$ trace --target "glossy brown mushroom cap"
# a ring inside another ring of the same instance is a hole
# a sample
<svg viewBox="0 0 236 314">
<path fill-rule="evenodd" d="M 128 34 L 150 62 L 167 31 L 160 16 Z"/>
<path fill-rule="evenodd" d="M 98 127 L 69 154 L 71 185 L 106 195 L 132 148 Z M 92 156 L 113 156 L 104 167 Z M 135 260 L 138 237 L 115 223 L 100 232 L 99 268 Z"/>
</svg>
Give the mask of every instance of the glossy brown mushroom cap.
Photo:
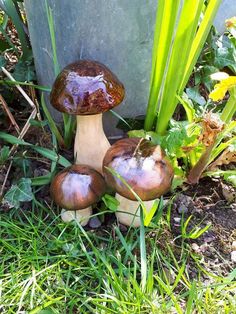
<svg viewBox="0 0 236 314">
<path fill-rule="evenodd" d="M 119 194 L 131 200 L 136 200 L 136 199 L 132 192 L 126 187 L 124 183 L 109 171 L 106 167 L 113 169 L 116 172 L 122 177 L 139 197 L 144 201 L 155 199 L 166 193 L 170 188 L 174 173 L 171 165 L 160 146 L 153 146 L 148 140 L 137 138 L 130 138 L 124 139 L 118 141 L 109 148 L 104 158 L 103 167 L 106 182 L 111 187 Z"/>
<path fill-rule="evenodd" d="M 53 85 L 50 97 L 50 101 L 53 107 L 54 107 L 59 111 L 74 115 L 89 115 L 98 114 L 107 111 L 120 104 L 123 100 L 125 91 L 123 85 L 113 73 L 104 65 L 95 61 L 85 60 L 81 60 L 65 67 L 57 77 Z"/>
<path fill-rule="evenodd" d="M 51 195 L 56 204 L 65 209 L 70 210 L 74 210 L 83 209 L 97 202 L 105 192 L 106 188 L 106 184 L 104 179 L 101 174 L 92 168 L 88 166 L 84 165 L 73 165 L 67 168 L 57 174 L 52 181 L 50 189 Z"/>
</svg>

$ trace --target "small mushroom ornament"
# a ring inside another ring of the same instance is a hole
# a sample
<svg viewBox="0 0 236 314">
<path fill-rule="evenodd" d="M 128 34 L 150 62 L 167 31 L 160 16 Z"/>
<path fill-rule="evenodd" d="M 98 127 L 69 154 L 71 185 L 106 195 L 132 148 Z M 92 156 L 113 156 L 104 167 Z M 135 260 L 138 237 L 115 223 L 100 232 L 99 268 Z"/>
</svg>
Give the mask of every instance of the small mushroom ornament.
<svg viewBox="0 0 236 314">
<path fill-rule="evenodd" d="M 126 138 L 118 141 L 109 148 L 104 158 L 103 165 L 104 176 L 108 186 L 112 187 L 116 193 L 116 197 L 120 204 L 117 212 L 116 213 L 117 219 L 123 224 L 136 227 L 140 226 L 140 218 L 139 203 L 136 199 L 131 189 L 135 192 L 141 199 L 149 212 L 153 204 L 153 200 L 166 193 L 170 189 L 174 173 L 172 166 L 160 146 L 153 146 L 150 141 L 138 138 Z M 130 189 L 114 174 L 114 172 L 120 175 L 126 182 L 129 185 Z M 108 169 L 113 169 L 112 174 Z"/>
<path fill-rule="evenodd" d="M 68 222 L 72 220 L 76 220 L 78 222 L 83 226 L 87 224 L 92 213 L 92 209 L 91 205 L 97 202 L 102 197 L 106 190 L 106 184 L 101 174 L 89 166 L 85 165 L 73 165 L 66 168 L 57 174 L 52 181 L 50 189 L 51 195 L 53 199 L 57 205 L 63 208 L 61 213 L 61 217 L 63 221 Z"/>
</svg>

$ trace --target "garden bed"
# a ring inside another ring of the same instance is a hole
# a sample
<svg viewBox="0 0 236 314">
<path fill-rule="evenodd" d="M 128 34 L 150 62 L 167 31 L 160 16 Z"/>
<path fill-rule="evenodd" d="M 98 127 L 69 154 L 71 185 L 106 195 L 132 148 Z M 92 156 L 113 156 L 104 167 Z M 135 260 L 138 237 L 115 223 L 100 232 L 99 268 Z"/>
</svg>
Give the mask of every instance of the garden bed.
<svg viewBox="0 0 236 314">
<path fill-rule="evenodd" d="M 37 313 L 41 314 L 66 313 L 138 313 L 146 314 L 157 313 L 235 313 L 236 305 L 236 200 L 235 179 L 231 177 L 235 172 L 235 154 L 230 161 L 226 158 L 213 169 L 210 177 L 203 172 L 198 184 L 189 184 L 187 176 L 191 165 L 188 151 L 194 151 L 199 158 L 197 147 L 204 152 L 205 143 L 212 134 L 206 132 L 200 123 L 204 124 L 204 109 L 216 113 L 226 105 L 230 97 L 228 92 L 217 105 L 208 101 L 210 91 L 214 87 L 209 75 L 217 70 L 225 71 L 235 78 L 235 71 L 232 34 L 228 33 L 220 39 L 226 43 L 227 59 L 218 45 L 219 37 L 212 28 L 196 66 L 187 85 L 186 93 L 190 110 L 195 115 L 194 122 L 201 130 L 192 141 L 185 128 L 186 107 L 177 107 L 168 131 L 170 135 L 161 142 L 175 168 L 177 183 L 160 201 L 159 206 L 150 223 L 137 228 L 122 225 L 116 218 L 114 204 L 109 204 L 115 194 L 110 192 L 110 199 L 105 197 L 93 206 L 93 214 L 87 226 L 83 227 L 74 221 L 67 223 L 62 222 L 59 208 L 52 200 L 50 193 L 50 183 L 55 174 L 74 161 L 73 147 L 63 149 L 53 128 L 42 96 L 40 102 L 40 88 L 35 80 L 35 74 L 31 59 L 23 63 L 17 59 L 23 53 L 13 23 L 8 20 L 7 34 L 16 48 L 7 50 L 3 53 L 6 63 L 5 68 L 21 81 L 35 81 L 27 86 L 22 86 L 26 96 L 16 88 L 14 79 L 6 79 L 6 72 L 1 74 L 1 94 L 5 102 L 0 109 L 0 187 L 1 191 L 0 220 L 0 313 Z M 144 136 L 159 145 L 159 138 L 152 127 L 152 131 L 143 130 L 144 121 L 136 119 L 124 119 L 120 117 L 120 125 L 126 132 L 127 124 L 131 134 Z M 26 126 L 24 141 L 18 138 L 20 131 Z M 229 136 L 235 137 L 235 133 L 232 129 Z M 34 109 L 35 113 L 32 119 L 28 120 Z M 222 143 L 228 143 L 228 134 Z M 61 126 L 57 129 L 64 135 Z M 232 173 L 230 177 L 221 173 Z M 34 103 L 27 101 L 27 95 Z M 232 124 L 236 116 L 232 115 Z"/>
</svg>

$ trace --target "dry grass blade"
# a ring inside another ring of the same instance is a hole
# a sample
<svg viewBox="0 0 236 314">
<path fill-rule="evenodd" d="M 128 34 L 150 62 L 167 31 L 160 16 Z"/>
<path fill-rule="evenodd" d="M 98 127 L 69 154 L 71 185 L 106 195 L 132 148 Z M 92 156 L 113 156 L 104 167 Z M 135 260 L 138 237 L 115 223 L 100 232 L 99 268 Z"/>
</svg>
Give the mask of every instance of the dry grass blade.
<svg viewBox="0 0 236 314">
<path fill-rule="evenodd" d="M 36 109 L 34 109 L 29 117 L 20 133 L 18 138 L 22 139 L 27 132 L 30 126 L 30 120 L 35 118 L 37 113 Z"/>
<path fill-rule="evenodd" d="M 29 90 L 31 98 L 33 101 L 37 109 L 37 117 L 39 121 L 42 121 L 42 119 L 39 108 L 39 105 L 36 94 L 35 89 L 33 86 L 29 86 Z"/>
<path fill-rule="evenodd" d="M 35 104 L 26 93 L 22 88 L 20 85 L 16 84 L 15 86 L 27 101 L 32 108 L 36 108 L 37 109 L 36 105 Z M 4 73 L 11 81 L 16 82 L 16 81 L 10 73 L 3 67 L 1 67 L 1 68 Z"/>
<path fill-rule="evenodd" d="M 0 95 L 0 103 L 2 104 L 3 108 L 5 111 L 7 115 L 11 122 L 11 123 L 14 127 L 18 134 L 20 133 L 20 129 L 16 121 L 9 108 L 8 107 L 8 106 L 5 100 L 1 94 Z"/>
<path fill-rule="evenodd" d="M 11 159 L 11 161 L 8 167 L 6 174 L 4 178 L 4 180 L 2 184 L 2 186 L 0 192 L 0 199 L 2 198 L 4 191 L 7 180 L 12 166 L 13 161 Z"/>
<path fill-rule="evenodd" d="M 25 124 L 20 133 L 18 137 L 19 139 L 23 139 L 23 138 L 27 132 L 30 126 L 30 120 L 35 118 L 37 113 L 36 107 L 32 112 Z M 18 145 L 13 145 L 10 151 L 9 156 L 14 152 Z"/>
<path fill-rule="evenodd" d="M 30 126 L 30 120 L 35 118 L 37 114 L 38 110 L 38 107 L 26 93 L 22 88 L 20 85 L 16 84 L 16 88 L 19 90 L 22 95 L 33 109 L 33 110 L 30 115 L 20 133 L 18 131 L 18 138 L 21 139 L 24 137 L 28 130 Z M 1 68 L 4 73 L 11 81 L 16 82 L 16 81 L 8 71 L 3 67 L 1 67 Z M 14 152 L 17 146 L 18 145 L 13 145 L 10 151 L 10 155 Z"/>
<path fill-rule="evenodd" d="M 26 93 L 19 85 L 15 85 L 22 95 L 33 109 L 22 130 L 20 130 L 20 128 L 14 118 L 6 102 L 2 96 L 1 94 L 0 97 L 0 101 L 10 120 L 12 124 L 15 128 L 18 134 L 18 138 L 21 139 L 24 137 L 28 130 L 30 126 L 30 120 L 35 118 L 37 114 L 38 111 L 39 113 L 38 107 L 31 99 Z M 12 159 L 8 167 L 0 192 L 0 198 L 2 197 L 9 174 L 12 166 Z M 5 74 L 11 81 L 16 82 L 15 80 L 9 72 L 3 67 L 2 66 L 2 70 Z M 8 159 L 16 150 L 18 145 L 13 145 L 9 153 Z M 40 115 L 37 116 L 40 117 Z"/>
<path fill-rule="evenodd" d="M 24 126 L 20 132 L 18 136 L 19 139 L 22 139 L 27 132 L 30 126 L 30 120 L 35 118 L 37 113 L 37 111 L 35 107 L 28 119 Z M 1 198 L 4 192 L 5 186 L 12 166 L 12 160 L 11 160 L 3 182 L 0 192 L 0 198 Z M 18 146 L 19 145 L 13 145 L 9 153 L 8 159 L 9 157 L 15 152 Z"/>
</svg>

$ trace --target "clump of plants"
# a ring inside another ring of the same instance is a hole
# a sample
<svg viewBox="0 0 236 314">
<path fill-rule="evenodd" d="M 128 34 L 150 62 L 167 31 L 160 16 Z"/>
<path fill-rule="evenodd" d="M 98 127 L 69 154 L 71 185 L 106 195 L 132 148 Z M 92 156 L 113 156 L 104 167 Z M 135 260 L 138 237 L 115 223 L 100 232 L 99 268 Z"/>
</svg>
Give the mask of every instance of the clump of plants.
<svg viewBox="0 0 236 314">
<path fill-rule="evenodd" d="M 236 111 L 235 100 L 235 77 L 219 71 L 226 70 L 234 75 L 235 52 L 236 48 L 235 41 L 235 17 L 226 22 L 228 30 L 228 35 L 216 35 L 214 29 L 209 33 L 214 17 L 221 1 L 196 1 L 195 4 L 185 1 L 180 9 L 179 2 L 169 2 L 161 1 L 158 6 L 153 49 L 152 70 L 150 80 L 150 90 L 148 106 L 143 130 L 132 131 L 128 132 L 129 136 L 142 136 L 150 139 L 153 143 L 161 145 L 171 159 L 175 169 L 175 177 L 173 188 L 183 183 L 196 184 L 207 168 L 219 157 L 223 165 L 222 151 L 235 151 L 235 145 L 236 141 L 235 132 L 236 123 L 233 119 Z M 176 107 L 180 112 L 180 105 L 183 109 L 179 120 L 175 119 Z M 235 154 L 229 154 L 229 159 L 224 163 L 235 162 Z M 185 90 L 187 84 L 190 79 L 189 87 Z M 215 81 L 220 81 L 214 88 Z M 236 173 L 232 169 L 232 177 Z"/>
<path fill-rule="evenodd" d="M 133 130 L 128 132 L 129 137 L 137 137 L 149 139 L 153 145 L 160 145 L 170 159 L 173 167 L 175 176 L 172 185 L 172 190 L 186 182 L 190 184 L 197 183 L 204 172 L 211 175 L 217 164 L 223 164 L 235 161 L 235 122 L 233 118 L 235 111 L 235 77 L 219 71 L 225 70 L 234 71 L 233 63 L 228 56 L 232 50 L 236 50 L 235 25 L 234 19 L 228 20 L 227 25 L 229 33 L 227 36 L 223 35 L 216 40 L 216 35 L 214 31 L 210 31 L 213 20 L 221 1 L 196 1 L 194 5 L 187 1 L 180 3 L 180 1 L 159 1 L 158 5 L 154 37 L 152 67 L 150 82 L 150 92 L 143 130 Z M 0 137 L 13 144 L 26 146 L 52 161 L 51 171 L 48 175 L 24 181 L 24 185 L 29 189 L 31 184 L 40 186 L 49 183 L 56 173 L 57 164 L 66 167 L 72 164 L 57 152 L 57 147 L 53 150 L 33 145 L 11 135 L 1 133 Z M 52 131 L 54 143 L 58 142 L 60 148 L 70 147 L 74 133 L 75 119 L 67 113 L 63 113 L 64 135 L 53 120 L 47 108 L 42 93 L 41 102 L 42 108 L 47 119 L 46 122 Z M 59 74 L 60 70 L 57 58 L 53 18 L 51 9 L 46 5 L 46 9 L 51 38 L 52 46 L 55 76 Z M 183 108 L 180 119 L 175 119 L 176 107 L 179 111 L 179 105 Z M 4 147 L 2 153 L 4 161 L 9 155 Z M 232 179 L 235 175 L 233 170 L 224 177 Z M 219 42 L 227 42 L 227 51 L 220 46 Z M 5 5 L 6 12 L 10 12 L 10 6 L 7 1 Z M 219 82 L 213 89 L 214 81 L 218 80 Z M 21 84 L 21 82 L 11 81 L 11 84 Z M 210 63 L 209 53 L 214 55 Z M 38 86 L 39 89 L 49 90 L 51 89 Z M 89 155 L 93 150 L 89 144 Z M 28 55 L 25 48 L 22 55 Z M 191 84 L 185 89 L 189 79 Z M 212 41 L 218 43 L 213 46 Z M 102 158 L 100 158 L 100 172 Z M 17 2 L 14 6 L 17 11 Z M 74 155 L 79 154 L 78 149 Z M 5 199 L 8 199 L 8 192 Z M 211 164 L 215 165 L 214 169 Z"/>
<path fill-rule="evenodd" d="M 24 14 L 24 9 L 22 1 L 1 0 L 0 4 L 0 8 L 2 11 L 0 27 L 1 36 L 0 43 L 0 65 L 1 67 L 6 65 L 8 59 L 11 59 L 11 54 L 14 53 L 14 64 L 13 75 L 17 81 L 29 81 L 36 80 L 35 70 L 33 63 L 33 56 L 29 38 L 27 30 L 26 19 Z M 12 39 L 7 30 L 12 22 L 17 32 L 17 40 L 13 35 L 14 42 Z"/>
</svg>

